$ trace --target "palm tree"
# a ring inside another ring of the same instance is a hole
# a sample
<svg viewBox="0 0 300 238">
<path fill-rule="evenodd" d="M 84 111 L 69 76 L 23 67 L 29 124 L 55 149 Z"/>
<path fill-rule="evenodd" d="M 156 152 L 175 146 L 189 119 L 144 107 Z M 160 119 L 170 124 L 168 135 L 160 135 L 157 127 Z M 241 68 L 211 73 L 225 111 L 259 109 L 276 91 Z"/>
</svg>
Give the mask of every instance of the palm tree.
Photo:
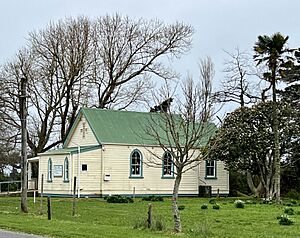
<svg viewBox="0 0 300 238">
<path fill-rule="evenodd" d="M 275 187 L 274 189 L 276 197 L 276 201 L 280 203 L 280 161 L 279 146 L 278 115 L 276 93 L 276 85 L 277 81 L 282 79 L 281 71 L 283 67 L 284 68 L 287 61 L 287 53 L 291 51 L 285 46 L 289 37 L 288 36 L 284 36 L 280 33 L 276 33 L 270 36 L 264 35 L 262 36 L 258 36 L 258 40 L 255 44 L 254 49 L 255 53 L 254 58 L 258 65 L 262 63 L 266 64 L 268 68 L 268 72 L 264 73 L 265 80 L 269 81 L 271 85 L 272 89 L 273 113 L 273 123 L 272 128 L 274 135 L 274 147 L 273 151 L 274 167 L 274 183 Z"/>
</svg>

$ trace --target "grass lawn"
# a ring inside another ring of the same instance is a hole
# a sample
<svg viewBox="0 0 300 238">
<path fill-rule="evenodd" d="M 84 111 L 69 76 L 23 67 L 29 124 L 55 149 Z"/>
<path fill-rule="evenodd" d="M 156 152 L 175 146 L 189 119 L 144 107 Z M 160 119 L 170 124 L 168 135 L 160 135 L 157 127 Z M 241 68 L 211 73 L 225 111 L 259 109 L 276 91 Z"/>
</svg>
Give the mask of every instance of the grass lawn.
<svg viewBox="0 0 300 238">
<path fill-rule="evenodd" d="M 275 237 L 300 237 L 300 205 L 292 207 L 297 214 L 289 216 L 296 222 L 290 226 L 279 225 L 278 221 L 276 217 L 282 215 L 286 205 L 264 204 L 245 204 L 245 209 L 237 208 L 236 209 L 233 198 L 227 198 L 216 200 L 220 206 L 220 210 L 214 210 L 208 199 L 200 198 L 180 198 L 179 205 L 184 205 L 185 209 L 181 210 L 181 214 L 183 229 L 183 233 L 179 235 L 172 233 L 172 223 L 171 202 L 168 198 L 163 202 L 152 202 L 153 206 L 153 215 L 160 217 L 166 223 L 166 230 L 158 232 L 146 229 L 132 229 L 140 221 L 147 218 L 147 210 L 149 202 L 136 199 L 134 203 L 124 204 L 110 204 L 102 199 L 81 199 L 76 203 L 77 211 L 77 215 L 72 218 L 72 199 L 52 198 L 52 221 L 47 221 L 46 204 L 46 198 L 43 203 L 43 214 L 39 216 L 40 204 L 39 198 L 36 204 L 33 203 L 33 198 L 29 198 L 29 214 L 21 214 L 19 207 L 19 198 L 0 197 L 0 228 L 23 231 L 30 233 L 47 235 L 51 237 L 139 237 L 218 237 L 226 238 L 243 237 Z M 204 203 L 208 203 L 208 209 L 203 210 L 201 207 Z"/>
</svg>

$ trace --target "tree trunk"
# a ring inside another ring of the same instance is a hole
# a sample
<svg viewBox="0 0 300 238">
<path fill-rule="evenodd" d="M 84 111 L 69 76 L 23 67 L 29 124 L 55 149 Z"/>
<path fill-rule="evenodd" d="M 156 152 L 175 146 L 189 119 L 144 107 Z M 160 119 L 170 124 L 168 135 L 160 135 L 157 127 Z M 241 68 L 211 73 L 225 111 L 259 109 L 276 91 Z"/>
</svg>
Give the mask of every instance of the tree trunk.
<svg viewBox="0 0 300 238">
<path fill-rule="evenodd" d="M 272 83 L 273 104 L 273 123 L 274 143 L 274 153 L 273 151 L 274 157 L 275 166 L 274 181 L 274 187 L 275 185 L 274 191 L 275 189 L 276 202 L 279 203 L 281 199 L 280 196 L 280 162 L 279 143 L 279 127 L 278 114 L 276 96 L 276 76 L 275 71 L 276 73 L 276 68 L 274 68 L 272 74 L 273 74 Z"/>
<path fill-rule="evenodd" d="M 249 171 L 246 172 L 247 182 L 248 186 L 255 197 L 261 197 L 262 193 L 263 186 L 261 180 L 256 188 L 255 184 L 254 186 L 252 175 Z"/>
<path fill-rule="evenodd" d="M 20 109 L 21 129 L 21 188 L 21 211 L 25 213 L 28 213 L 27 200 L 27 186 L 28 188 L 27 181 L 27 129 L 26 118 L 27 114 L 26 103 L 26 96 L 27 98 L 26 92 L 26 88 L 27 80 L 24 78 L 22 78 L 21 81 L 20 104 Z"/>
<path fill-rule="evenodd" d="M 178 233 L 181 232 L 182 228 L 181 227 L 181 221 L 179 212 L 177 202 L 178 197 L 179 187 L 181 180 L 181 172 L 178 172 L 175 179 L 173 191 L 172 204 L 172 208 L 174 219 L 174 231 Z"/>
</svg>

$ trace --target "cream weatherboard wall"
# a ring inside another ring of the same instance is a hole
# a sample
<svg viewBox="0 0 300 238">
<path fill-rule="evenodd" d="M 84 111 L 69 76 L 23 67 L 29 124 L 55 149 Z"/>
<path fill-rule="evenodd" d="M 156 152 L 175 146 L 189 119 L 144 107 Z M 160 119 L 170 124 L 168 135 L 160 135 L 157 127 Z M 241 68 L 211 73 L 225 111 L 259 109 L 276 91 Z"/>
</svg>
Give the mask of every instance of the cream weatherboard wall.
<svg viewBox="0 0 300 238">
<path fill-rule="evenodd" d="M 67 195 L 71 195 L 73 192 L 73 179 L 75 175 L 77 179 L 77 186 L 79 186 L 81 194 L 97 195 L 101 194 L 101 184 L 102 180 L 101 163 L 101 149 L 96 150 L 80 153 L 80 156 L 78 158 L 78 153 L 74 154 L 62 154 L 40 155 L 39 164 L 39 192 L 41 192 L 41 178 L 43 173 L 44 180 L 43 187 L 43 192 L 48 194 Z M 51 180 L 49 180 L 48 175 L 48 162 L 50 158 L 52 162 L 52 168 L 57 165 L 63 166 L 63 171 L 64 173 L 64 162 L 66 157 L 69 161 L 69 180 L 65 181 L 64 174 L 61 176 L 55 176 L 53 175 Z M 84 164 L 88 166 L 86 171 L 82 171 L 82 165 Z M 78 171 L 78 161 L 80 166 Z"/>
<path fill-rule="evenodd" d="M 206 171 L 205 161 L 202 161 L 199 166 L 199 185 L 206 186 L 211 186 L 212 188 L 212 194 L 217 195 L 218 191 L 220 195 L 228 195 L 229 193 L 229 173 L 226 169 L 225 171 L 225 166 L 223 162 L 219 161 L 216 161 L 216 174 L 215 178 L 207 178 L 205 169 Z"/>
<path fill-rule="evenodd" d="M 79 145 L 82 146 L 94 145 L 98 145 L 99 144 L 93 132 L 85 118 L 82 114 L 77 125 L 72 132 L 69 137 L 70 137 L 67 144 L 65 146 L 69 148 L 70 147 L 75 147 Z"/>
<path fill-rule="evenodd" d="M 174 179 L 170 178 L 162 178 L 162 165 L 155 165 L 150 161 L 154 159 L 148 150 L 150 150 L 157 155 L 163 156 L 163 151 L 161 148 L 153 147 L 148 147 L 146 148 L 137 146 L 125 145 L 104 145 L 104 159 L 103 168 L 104 174 L 110 176 L 110 180 L 103 183 L 103 195 L 122 194 L 134 194 L 138 195 L 143 194 L 163 194 L 168 195 L 172 194 Z M 183 175 L 179 193 L 187 195 L 198 195 L 198 182 L 197 178 L 198 172 L 198 167 L 190 170 Z M 138 150 L 141 152 L 143 160 L 142 169 L 142 178 L 130 178 L 130 155 L 134 150 Z"/>
</svg>

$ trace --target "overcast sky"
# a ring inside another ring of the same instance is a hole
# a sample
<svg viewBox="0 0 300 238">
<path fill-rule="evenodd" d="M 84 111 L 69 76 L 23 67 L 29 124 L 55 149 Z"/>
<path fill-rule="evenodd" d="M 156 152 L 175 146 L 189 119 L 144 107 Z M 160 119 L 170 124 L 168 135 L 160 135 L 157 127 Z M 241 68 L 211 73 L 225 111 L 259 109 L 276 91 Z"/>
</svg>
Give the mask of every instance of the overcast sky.
<svg viewBox="0 0 300 238">
<path fill-rule="evenodd" d="M 299 18 L 300 6 L 300 0 L 152 0 L 148 1 L 138 0 L 19 0 L 0 0 L 0 28 L 1 32 L 0 45 L 0 64 L 13 57 L 17 50 L 26 44 L 26 37 L 30 31 L 42 28 L 51 21 L 55 21 L 66 17 L 84 15 L 92 18 L 106 14 L 120 13 L 133 18 L 157 18 L 169 23 L 179 21 L 192 25 L 195 30 L 193 41 L 193 47 L 190 53 L 186 55 L 173 66 L 182 74 L 190 73 L 197 74 L 197 60 L 202 57 L 210 56 L 215 63 L 216 81 L 222 78 L 223 63 L 226 56 L 223 50 L 233 52 L 235 47 L 251 52 L 258 35 L 265 34 L 269 35 L 277 32 L 290 36 L 289 43 L 290 47 L 300 47 L 300 22 Z"/>
</svg>

